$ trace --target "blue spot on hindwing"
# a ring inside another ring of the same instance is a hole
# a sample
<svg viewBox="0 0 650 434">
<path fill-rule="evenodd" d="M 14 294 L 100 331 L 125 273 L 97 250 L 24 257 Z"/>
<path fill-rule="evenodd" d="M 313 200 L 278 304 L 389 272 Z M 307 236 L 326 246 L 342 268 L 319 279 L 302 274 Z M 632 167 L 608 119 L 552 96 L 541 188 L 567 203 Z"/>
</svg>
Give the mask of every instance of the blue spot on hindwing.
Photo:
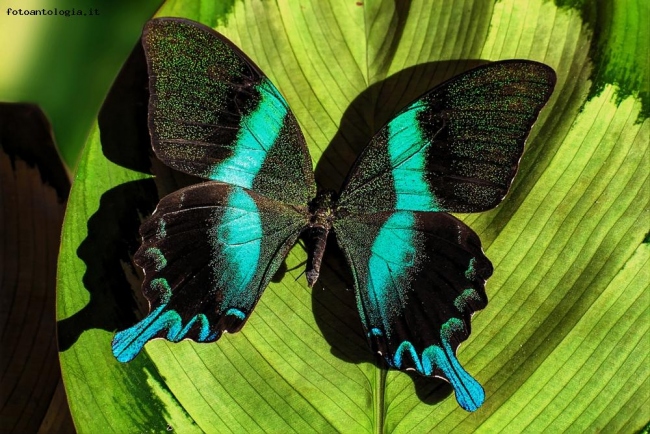
<svg viewBox="0 0 650 434">
<path fill-rule="evenodd" d="M 400 345 L 395 353 L 393 360 L 393 364 L 397 369 L 401 369 L 404 362 L 403 358 L 404 354 L 408 354 L 415 365 L 417 371 L 425 375 L 428 375 L 424 370 L 418 354 L 416 350 L 412 344 L 408 341 L 403 341 Z"/>
<path fill-rule="evenodd" d="M 430 143 L 424 137 L 417 115 L 427 108 L 426 102 L 420 100 L 390 121 L 387 126 L 388 140 L 388 154 L 393 168 L 392 173 L 396 198 L 395 208 L 399 210 L 428 211 L 443 211 L 429 186 L 429 182 L 425 176 L 427 172 L 426 163 L 427 154 Z"/>
<path fill-rule="evenodd" d="M 179 314 L 173 309 L 165 310 L 167 304 L 163 303 L 154 310 L 145 318 L 133 327 L 117 333 L 112 343 L 112 351 L 117 360 L 121 362 L 127 362 L 133 359 L 143 348 L 148 341 L 158 336 L 161 331 L 167 331 L 164 337 L 173 342 L 178 342 L 185 338 L 190 329 L 197 323 L 199 324 L 198 342 L 208 342 L 216 340 L 219 334 L 210 331 L 209 321 L 204 314 L 198 314 L 193 317 L 184 325 Z"/>
<path fill-rule="evenodd" d="M 166 303 L 170 300 L 172 292 L 171 288 L 166 278 L 157 278 L 152 280 L 149 284 L 150 288 L 159 292 L 161 301 L 164 303 Z"/>
<path fill-rule="evenodd" d="M 245 313 L 238 309 L 234 308 L 231 308 L 226 311 L 225 315 L 229 315 L 234 316 L 243 321 L 246 317 Z"/>
<path fill-rule="evenodd" d="M 465 277 L 469 280 L 474 280 L 476 276 L 476 270 L 475 268 L 476 264 L 476 260 L 475 258 L 471 258 L 467 269 L 465 272 Z"/>
<path fill-rule="evenodd" d="M 150 248 L 146 249 L 145 253 L 148 257 L 152 259 L 154 263 L 154 267 L 155 271 L 160 271 L 167 266 L 167 261 L 164 255 L 161 250 L 155 247 Z"/>
<path fill-rule="evenodd" d="M 162 218 L 158 220 L 158 226 L 156 232 L 156 237 L 159 241 L 160 240 L 166 237 L 167 233 L 166 232 L 166 222 Z"/>
<path fill-rule="evenodd" d="M 376 237 L 371 248 L 371 255 L 368 265 L 367 300 L 364 304 L 370 317 L 369 324 L 383 324 L 383 329 L 390 337 L 392 319 L 401 312 L 405 299 L 404 289 L 408 287 L 409 272 L 415 265 L 417 251 L 416 240 L 416 232 L 414 231 L 415 217 L 412 212 L 403 211 L 392 214 L 382 226 Z M 365 310 L 360 308 L 360 313 Z"/>
<path fill-rule="evenodd" d="M 480 407 L 484 401 L 485 397 L 484 391 L 480 384 L 461 366 L 449 342 L 454 333 L 464 331 L 465 327 L 461 319 L 455 318 L 451 318 L 441 327 L 441 336 L 444 353 L 444 360 L 441 356 L 437 358 L 438 365 L 450 382 L 455 391 L 456 398 L 461 407 L 468 411 L 474 411 Z"/>
<path fill-rule="evenodd" d="M 465 311 L 469 305 L 470 301 L 480 302 L 481 299 L 477 291 L 472 288 L 468 288 L 463 291 L 459 296 L 455 298 L 454 302 L 454 306 L 461 312 Z"/>
<path fill-rule="evenodd" d="M 287 103 L 270 81 L 265 78 L 255 87 L 260 95 L 260 99 L 256 107 L 241 118 L 240 127 L 234 147 L 232 155 L 216 165 L 207 176 L 211 180 L 221 181 L 247 188 L 252 188 L 253 182 L 261 168 L 271 148 L 279 136 L 287 113 Z"/>
<path fill-rule="evenodd" d="M 425 349 L 420 357 L 411 342 L 407 341 L 402 342 L 393 356 L 392 365 L 398 369 L 403 369 L 405 355 L 409 356 L 412 360 L 416 370 L 420 373 L 428 376 L 432 374 L 436 368 L 443 372 L 444 376 L 450 383 L 454 389 L 457 401 L 461 407 L 468 411 L 474 411 L 480 407 L 484 401 L 485 395 L 483 388 L 460 364 L 450 343 L 451 338 L 455 332 L 464 330 L 464 325 L 462 321 L 456 318 L 451 318 L 441 327 L 441 346 L 431 345 Z"/>
</svg>

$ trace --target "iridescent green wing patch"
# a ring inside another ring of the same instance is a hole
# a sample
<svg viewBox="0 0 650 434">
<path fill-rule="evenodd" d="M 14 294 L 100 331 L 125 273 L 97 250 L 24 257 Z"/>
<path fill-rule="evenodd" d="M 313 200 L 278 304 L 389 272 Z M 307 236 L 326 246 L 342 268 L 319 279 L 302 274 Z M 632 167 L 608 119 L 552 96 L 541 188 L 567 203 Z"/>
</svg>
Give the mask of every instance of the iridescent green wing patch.
<svg viewBox="0 0 650 434">
<path fill-rule="evenodd" d="M 428 213 L 405 211 L 393 212 L 350 216 L 336 221 L 334 225 L 338 240 L 353 271 L 358 308 L 371 348 L 382 356 L 389 366 L 401 370 L 413 370 L 422 375 L 443 378 L 453 386 L 459 404 L 466 410 L 474 411 L 484 402 L 483 388 L 461 365 L 456 356 L 456 348 L 470 335 L 470 316 L 487 305 L 487 297 L 483 286 L 492 273 L 492 265 L 482 252 L 479 238 L 472 230 L 459 220 L 446 213 Z"/>
<path fill-rule="evenodd" d="M 270 81 L 241 50 L 224 37 L 208 27 L 182 19 L 162 18 L 148 22 L 143 33 L 143 44 L 148 63 L 150 100 L 149 107 L 149 125 L 153 148 L 158 158 L 172 168 L 207 179 L 224 182 L 253 190 L 270 198 L 287 203 L 304 205 L 315 196 L 315 185 L 311 161 L 300 129 L 284 98 Z"/>
<path fill-rule="evenodd" d="M 430 91 L 409 105 L 379 131 L 357 161 L 342 192 L 339 205 L 354 213 L 368 213 L 397 210 L 424 211 L 478 212 L 492 208 L 498 204 L 506 194 L 516 173 L 526 139 L 540 111 L 551 95 L 555 82 L 555 73 L 551 68 L 540 63 L 524 60 L 511 60 L 488 64 L 455 77 Z"/>
<path fill-rule="evenodd" d="M 144 270 L 143 293 L 150 302 L 150 313 L 141 322 L 126 330 L 117 333 L 113 342 L 113 353 L 119 361 L 126 362 L 134 358 L 150 339 L 164 338 L 174 342 L 189 338 L 198 342 L 216 341 L 224 331 L 235 332 L 241 329 L 264 290 L 308 221 L 306 206 L 303 214 L 292 207 L 239 187 L 216 182 L 207 182 L 182 189 L 163 198 L 152 216 L 140 227 L 143 243 L 133 259 Z"/>
</svg>

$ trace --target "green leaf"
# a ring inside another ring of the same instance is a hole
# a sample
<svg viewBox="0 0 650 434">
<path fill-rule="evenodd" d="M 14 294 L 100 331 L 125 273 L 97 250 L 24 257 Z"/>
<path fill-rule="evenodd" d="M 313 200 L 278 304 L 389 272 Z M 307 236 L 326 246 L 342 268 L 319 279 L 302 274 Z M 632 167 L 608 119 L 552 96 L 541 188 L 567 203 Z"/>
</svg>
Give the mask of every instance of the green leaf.
<svg viewBox="0 0 650 434">
<path fill-rule="evenodd" d="M 474 414 L 460 409 L 447 384 L 378 369 L 363 337 L 346 266 L 333 248 L 326 258 L 319 285 L 310 292 L 301 274 L 307 254 L 297 245 L 286 258 L 287 271 L 269 286 L 244 329 L 213 344 L 150 342 L 145 352 L 128 365 L 119 364 L 111 355 L 110 344 L 114 331 L 132 325 L 146 310 L 131 257 L 138 245 L 138 222 L 152 211 L 158 196 L 186 182 L 155 163 L 156 184 L 144 170 L 148 142 L 136 104 L 122 104 L 123 110 L 105 111 L 84 150 L 67 209 L 59 266 L 58 310 L 62 368 L 73 415 L 79 432 L 164 432 L 168 426 L 179 432 L 289 432 L 522 431 L 639 431 L 650 418 L 649 308 L 648 145 L 650 125 L 642 110 L 647 98 L 633 79 L 623 93 L 619 80 L 648 49 L 647 21 L 629 16 L 646 3 L 629 0 L 629 9 L 617 9 L 614 19 L 636 24 L 634 28 L 615 22 L 608 26 L 609 38 L 634 42 L 616 45 L 616 56 L 590 58 L 590 47 L 603 42 L 582 17 L 610 11 L 599 2 L 582 2 L 580 10 L 543 1 L 392 2 L 388 1 L 275 2 L 248 0 L 221 4 L 167 2 L 158 15 L 177 15 L 210 23 L 250 55 L 285 95 L 304 131 L 321 185 L 338 189 L 349 168 L 372 134 L 410 100 L 442 81 L 489 59 L 528 58 L 549 64 L 558 72 L 558 86 L 532 133 L 511 193 L 497 210 L 463 217 L 479 234 L 496 271 L 486 286 L 491 303 L 472 320 L 472 335 L 459 351 L 460 362 L 486 387 L 486 404 Z M 127 110 L 120 123 L 110 123 L 112 117 Z"/>
<path fill-rule="evenodd" d="M 124 58 L 136 41 L 143 23 L 160 5 L 160 0 L 143 0 L 136 2 L 128 0 L 115 0 L 98 4 L 87 4 L 72 0 L 40 0 L 36 2 L 23 2 L 19 4 L 7 4 L 0 17 L 0 40 L 12 42 L 4 44 L 0 50 L 0 64 L 5 65 L 0 71 L 0 101 L 37 102 L 51 121 L 53 130 L 57 139 L 57 148 L 64 162 L 70 170 L 74 168 L 100 105 Z M 27 15 L 31 12 L 39 16 Z"/>
</svg>

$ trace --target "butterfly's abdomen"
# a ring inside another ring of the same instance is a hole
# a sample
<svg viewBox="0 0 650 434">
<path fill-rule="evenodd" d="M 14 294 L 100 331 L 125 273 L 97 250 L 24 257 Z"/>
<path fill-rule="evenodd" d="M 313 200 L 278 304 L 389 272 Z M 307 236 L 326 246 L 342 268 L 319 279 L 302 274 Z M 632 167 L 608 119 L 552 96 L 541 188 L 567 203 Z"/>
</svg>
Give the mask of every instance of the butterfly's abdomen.
<svg viewBox="0 0 650 434">
<path fill-rule="evenodd" d="M 306 275 L 309 287 L 313 287 L 319 276 L 320 272 L 320 268 L 325 250 L 328 235 L 335 217 L 334 209 L 336 200 L 336 193 L 330 190 L 326 190 L 318 193 L 317 197 L 310 203 L 309 209 L 311 217 L 307 229 L 307 241 L 309 248 L 309 257 Z"/>
</svg>

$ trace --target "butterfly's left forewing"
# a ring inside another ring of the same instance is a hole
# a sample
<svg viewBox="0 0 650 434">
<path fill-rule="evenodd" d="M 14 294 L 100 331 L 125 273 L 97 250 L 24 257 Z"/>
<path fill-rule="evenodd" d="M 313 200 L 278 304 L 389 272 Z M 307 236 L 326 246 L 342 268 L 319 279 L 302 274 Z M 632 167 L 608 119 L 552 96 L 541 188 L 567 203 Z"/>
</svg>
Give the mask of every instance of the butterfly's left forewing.
<svg viewBox="0 0 650 434">
<path fill-rule="evenodd" d="M 463 223 L 449 214 L 396 211 L 345 217 L 337 220 L 334 225 L 338 240 L 353 271 L 358 309 L 371 347 L 382 356 L 390 367 L 403 370 L 414 370 L 424 376 L 436 376 L 447 380 L 453 387 L 460 405 L 468 411 L 476 410 L 483 402 L 484 394 L 480 384 L 466 372 L 456 358 L 456 349 L 470 334 L 470 315 L 486 306 L 487 301 L 484 286 L 486 280 L 492 273 L 492 265 L 482 252 L 480 241 L 476 234 Z"/>
<path fill-rule="evenodd" d="M 161 18 L 148 21 L 142 36 L 149 72 L 149 125 L 153 148 L 158 158 L 168 166 L 189 174 L 254 190 L 272 199 L 297 205 L 303 205 L 313 198 L 316 190 L 311 161 L 304 139 L 297 122 L 286 101 L 274 85 L 242 51 L 227 39 L 212 29 L 199 23 L 177 18 Z"/>
<path fill-rule="evenodd" d="M 258 300 L 308 220 L 307 210 L 287 205 L 240 187 L 216 182 L 207 182 L 182 189 L 163 198 L 152 216 L 140 228 L 143 241 L 133 260 L 144 269 L 143 293 L 150 303 L 150 314 L 133 327 L 117 333 L 113 342 L 113 352 L 117 359 L 123 362 L 129 361 L 139 353 L 147 341 L 156 338 L 164 338 L 174 342 L 189 338 L 199 342 L 216 341 L 224 331 L 236 332 L 243 326 Z"/>
</svg>

